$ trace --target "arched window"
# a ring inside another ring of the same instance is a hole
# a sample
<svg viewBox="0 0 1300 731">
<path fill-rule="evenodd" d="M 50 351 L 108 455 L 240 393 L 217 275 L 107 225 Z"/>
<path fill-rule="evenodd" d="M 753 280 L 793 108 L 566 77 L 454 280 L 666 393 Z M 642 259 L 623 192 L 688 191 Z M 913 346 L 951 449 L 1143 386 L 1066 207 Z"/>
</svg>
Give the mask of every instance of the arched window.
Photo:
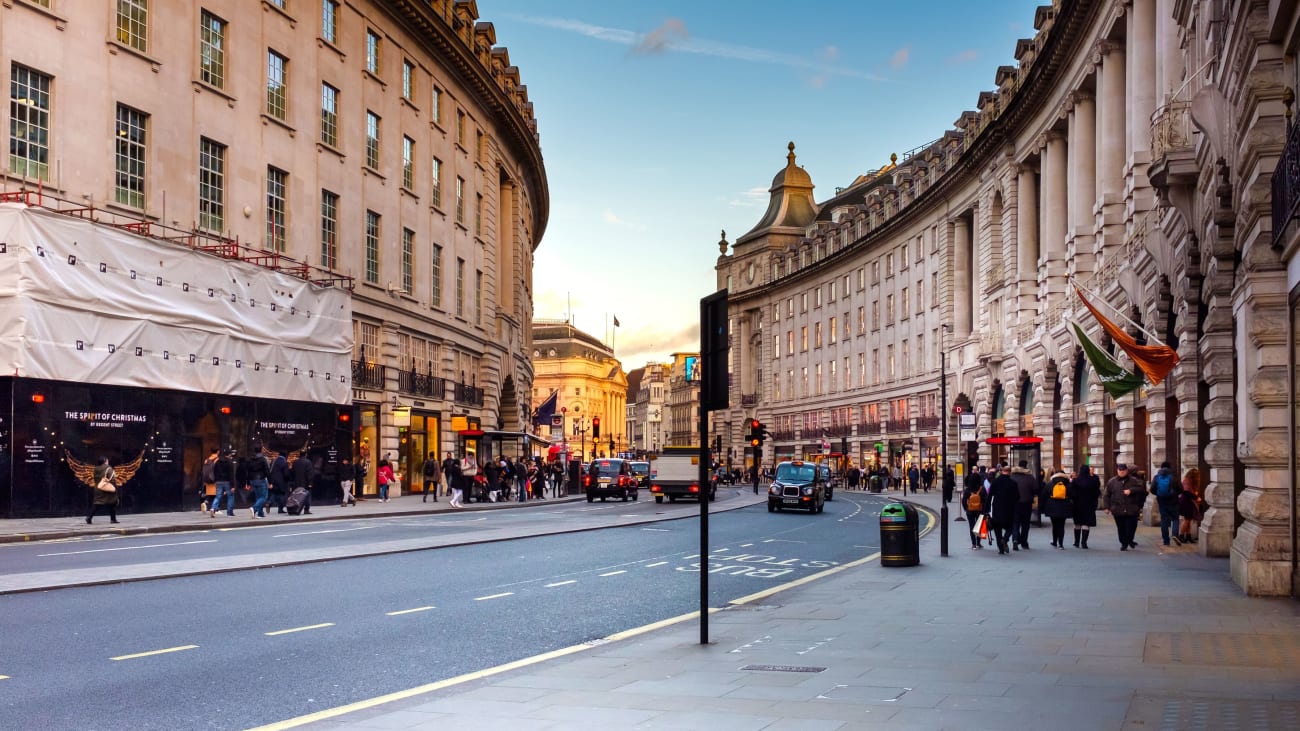
<svg viewBox="0 0 1300 731">
<path fill-rule="evenodd" d="M 1020 412 L 1022 415 L 1032 413 L 1034 406 L 1034 391 L 1033 384 L 1031 379 L 1027 378 L 1023 380 L 1020 396 Z"/>
<path fill-rule="evenodd" d="M 1073 398 L 1075 406 L 1087 403 L 1089 386 L 1088 382 L 1090 370 L 1089 365 L 1084 355 L 1080 353 L 1076 360 L 1073 387 Z"/>
</svg>

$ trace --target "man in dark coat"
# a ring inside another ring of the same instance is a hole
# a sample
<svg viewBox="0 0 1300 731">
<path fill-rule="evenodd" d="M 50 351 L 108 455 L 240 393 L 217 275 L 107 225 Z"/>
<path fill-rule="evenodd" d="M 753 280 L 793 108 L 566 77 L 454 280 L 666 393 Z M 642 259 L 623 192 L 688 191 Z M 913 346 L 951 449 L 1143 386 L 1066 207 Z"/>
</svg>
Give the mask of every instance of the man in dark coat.
<svg viewBox="0 0 1300 731">
<path fill-rule="evenodd" d="M 992 480 L 989 492 L 989 511 L 990 521 L 994 530 L 1000 554 L 1009 554 L 1008 545 L 1011 538 L 1011 530 L 1020 500 L 1020 491 L 1016 482 L 1012 477 L 1012 471 L 1009 465 L 1004 464 L 1000 474 Z"/>
<path fill-rule="evenodd" d="M 1041 491 L 1039 480 L 1028 468 L 1028 461 L 1020 460 L 1016 468 L 1011 469 L 1011 478 L 1014 482 L 1018 491 L 1018 501 L 1015 514 L 1015 529 L 1013 533 L 1013 546 L 1016 551 L 1022 548 L 1029 550 L 1028 540 L 1033 501 Z"/>
<path fill-rule="evenodd" d="M 286 500 L 290 489 L 290 469 L 286 457 L 282 454 L 278 454 L 272 463 L 268 476 L 270 498 L 268 505 L 277 505 L 279 513 L 285 513 Z"/>
<path fill-rule="evenodd" d="M 1103 494 L 1103 504 L 1106 510 L 1115 520 L 1118 538 L 1123 552 L 1138 546 L 1134 539 L 1141 511 L 1148 493 L 1143 481 L 1130 473 L 1128 465 L 1123 462 L 1116 465 L 1117 475 L 1107 482 Z"/>
</svg>

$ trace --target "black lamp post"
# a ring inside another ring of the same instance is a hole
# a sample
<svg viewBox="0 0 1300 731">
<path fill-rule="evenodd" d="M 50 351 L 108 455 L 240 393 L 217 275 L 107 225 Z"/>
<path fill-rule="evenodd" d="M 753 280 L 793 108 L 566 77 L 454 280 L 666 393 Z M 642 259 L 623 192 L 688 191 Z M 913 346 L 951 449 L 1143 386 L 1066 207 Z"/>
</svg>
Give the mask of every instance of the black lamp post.
<svg viewBox="0 0 1300 731">
<path fill-rule="evenodd" d="M 942 495 L 942 484 L 947 478 L 947 454 L 948 420 L 946 369 L 946 355 L 943 334 L 951 329 L 948 324 L 941 324 L 940 333 L 941 383 L 941 398 L 940 402 L 941 414 L 941 508 L 940 515 L 941 525 L 940 540 L 941 556 L 948 557 L 948 502 L 945 495 Z"/>
</svg>

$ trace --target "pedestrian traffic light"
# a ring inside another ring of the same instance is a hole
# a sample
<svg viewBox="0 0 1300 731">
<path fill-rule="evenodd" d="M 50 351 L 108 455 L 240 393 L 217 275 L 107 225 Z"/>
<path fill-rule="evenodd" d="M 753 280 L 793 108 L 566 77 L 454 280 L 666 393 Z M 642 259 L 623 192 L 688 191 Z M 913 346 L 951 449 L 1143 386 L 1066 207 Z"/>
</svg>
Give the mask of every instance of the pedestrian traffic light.
<svg viewBox="0 0 1300 731">
<path fill-rule="evenodd" d="M 598 439 L 600 436 L 600 417 L 597 416 L 592 418 L 592 431 L 593 439 Z"/>
<path fill-rule="evenodd" d="M 609 439 L 609 450 L 612 455 L 615 450 L 615 442 L 612 436 Z"/>
</svg>

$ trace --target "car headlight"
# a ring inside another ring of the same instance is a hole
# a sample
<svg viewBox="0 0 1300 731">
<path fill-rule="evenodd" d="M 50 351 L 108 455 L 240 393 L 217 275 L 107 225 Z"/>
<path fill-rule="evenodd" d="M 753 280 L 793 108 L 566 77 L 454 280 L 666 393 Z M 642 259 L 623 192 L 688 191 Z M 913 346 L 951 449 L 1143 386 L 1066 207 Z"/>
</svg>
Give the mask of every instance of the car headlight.
<svg viewBox="0 0 1300 731">
<path fill-rule="evenodd" d="M 802 490 L 803 495 L 808 496 L 813 495 L 814 491 L 813 487 L 806 486 Z"/>
<path fill-rule="evenodd" d="M 771 495 L 780 495 L 780 486 L 775 484 L 774 484 L 769 487 L 768 493 Z"/>
</svg>

